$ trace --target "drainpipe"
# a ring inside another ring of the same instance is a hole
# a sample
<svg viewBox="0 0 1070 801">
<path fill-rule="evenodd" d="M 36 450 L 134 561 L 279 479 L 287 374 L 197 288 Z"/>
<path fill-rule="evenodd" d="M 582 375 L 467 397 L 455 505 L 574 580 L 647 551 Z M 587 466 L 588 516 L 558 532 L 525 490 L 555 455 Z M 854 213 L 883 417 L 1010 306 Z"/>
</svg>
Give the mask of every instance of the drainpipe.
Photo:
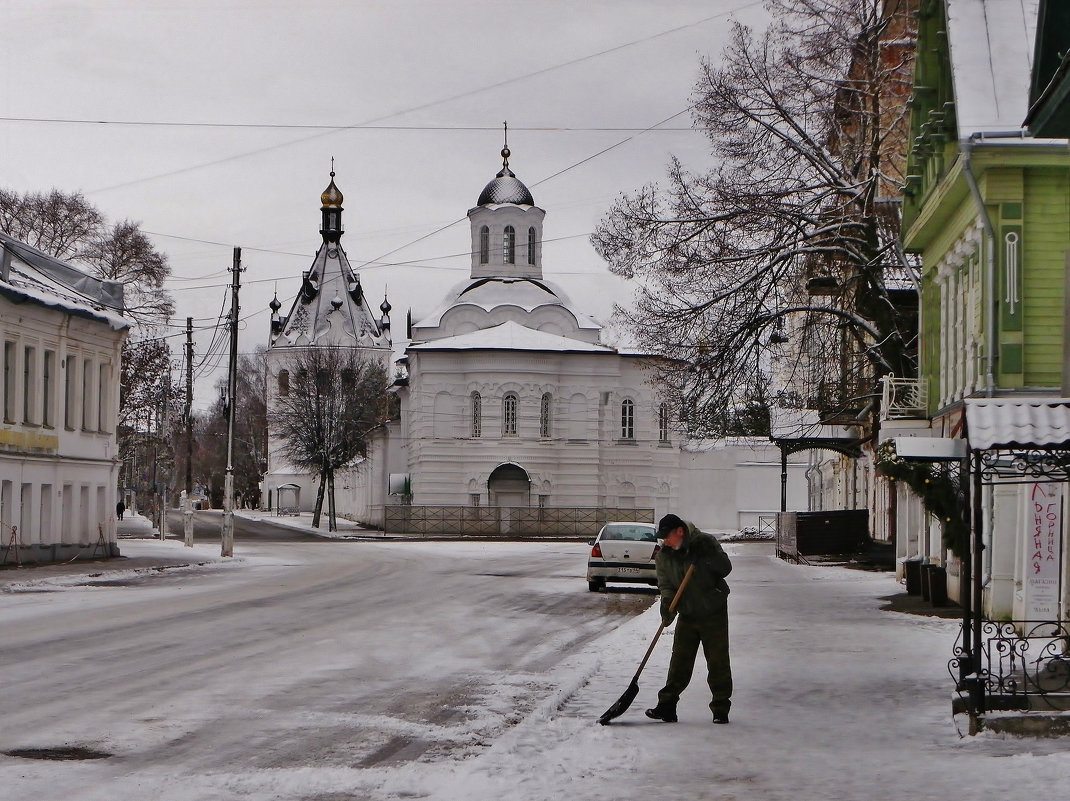
<svg viewBox="0 0 1070 801">
<path fill-rule="evenodd" d="M 964 159 L 963 172 L 973 198 L 985 232 L 986 241 L 985 276 L 985 292 L 988 300 L 985 306 L 985 325 L 987 341 L 986 352 L 985 392 L 988 397 L 994 396 L 994 378 L 995 352 L 997 341 L 994 310 L 997 303 L 995 285 L 995 255 L 996 237 L 974 174 L 972 170 L 972 151 L 974 142 L 984 134 L 975 133 L 961 143 L 961 150 Z"/>
<path fill-rule="evenodd" d="M 985 284 L 989 299 L 985 311 L 987 336 L 988 340 L 986 358 L 986 394 L 989 398 L 995 394 L 994 372 L 996 356 L 997 336 L 995 324 L 995 309 L 998 302 L 996 296 L 995 257 L 996 235 L 982 198 L 972 166 L 971 159 L 974 143 L 994 139 L 1018 139 L 1022 145 L 1036 147 L 1047 147 L 1051 145 L 1050 141 L 1033 139 L 1024 128 L 1010 131 L 980 131 L 972 133 L 960 143 L 960 148 L 964 158 L 963 172 L 983 225 L 988 243 L 987 251 Z"/>
</svg>

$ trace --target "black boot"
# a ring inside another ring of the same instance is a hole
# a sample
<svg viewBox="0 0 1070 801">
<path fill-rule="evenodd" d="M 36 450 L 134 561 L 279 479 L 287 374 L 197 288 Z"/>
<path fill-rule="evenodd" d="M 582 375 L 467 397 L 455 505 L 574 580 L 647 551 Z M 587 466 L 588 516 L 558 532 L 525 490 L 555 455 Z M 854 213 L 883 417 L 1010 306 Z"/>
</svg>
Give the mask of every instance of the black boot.
<svg viewBox="0 0 1070 801">
<path fill-rule="evenodd" d="M 645 714 L 649 718 L 669 723 L 674 723 L 678 721 L 676 709 L 676 705 L 658 701 L 660 702 L 653 708 L 645 710 Z"/>
</svg>

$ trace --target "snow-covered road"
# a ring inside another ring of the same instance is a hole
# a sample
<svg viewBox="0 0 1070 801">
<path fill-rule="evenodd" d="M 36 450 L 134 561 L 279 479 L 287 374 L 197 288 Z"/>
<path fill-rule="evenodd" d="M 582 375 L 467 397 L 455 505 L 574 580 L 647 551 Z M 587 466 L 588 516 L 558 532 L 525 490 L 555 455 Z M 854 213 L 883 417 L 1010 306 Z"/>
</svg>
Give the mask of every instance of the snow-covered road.
<svg viewBox="0 0 1070 801">
<path fill-rule="evenodd" d="M 589 594 L 583 575 L 586 547 L 576 543 L 502 543 L 324 542 L 242 546 L 237 559 L 220 563 L 217 545 L 198 545 L 192 568 L 42 579 L 32 570 L 0 575 L 0 752 L 80 745 L 113 755 L 105 759 L 57 762 L 0 755 L 0 799 L 292 800 L 505 799 L 910 799 L 1055 797 L 1070 766 L 1064 743 L 985 735 L 961 739 L 950 716 L 951 685 L 946 666 L 956 632 L 955 622 L 880 611 L 881 598 L 901 590 L 887 574 L 787 565 L 774 559 L 770 543 L 727 545 L 735 563 L 731 611 L 736 698 L 730 727 L 711 726 L 704 682 L 696 678 L 681 702 L 679 725 L 653 724 L 642 716 L 664 678 L 670 642 L 665 637 L 640 680 L 641 694 L 626 714 L 606 728 L 594 722 L 624 691 L 658 623 L 652 595 L 639 591 Z M 124 542 L 124 554 L 190 554 L 176 542 Z"/>
</svg>

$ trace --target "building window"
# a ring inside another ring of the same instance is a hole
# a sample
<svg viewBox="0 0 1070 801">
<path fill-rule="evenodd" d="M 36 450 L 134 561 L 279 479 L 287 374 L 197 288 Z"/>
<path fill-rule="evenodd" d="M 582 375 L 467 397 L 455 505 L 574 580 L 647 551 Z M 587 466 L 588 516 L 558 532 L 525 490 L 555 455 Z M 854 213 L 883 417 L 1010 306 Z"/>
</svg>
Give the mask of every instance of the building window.
<svg viewBox="0 0 1070 801">
<path fill-rule="evenodd" d="M 280 397 L 286 397 L 289 395 L 290 385 L 289 378 L 290 378 L 288 370 L 281 370 L 278 375 L 278 393 Z"/>
<path fill-rule="evenodd" d="M 480 255 L 479 260 L 481 264 L 487 264 L 489 261 L 489 249 L 490 247 L 489 226 L 482 226 L 480 230 L 480 237 L 479 241 Z"/>
<path fill-rule="evenodd" d="M 536 231 L 535 227 L 529 227 L 528 234 L 527 263 L 530 265 L 536 265 Z"/>
<path fill-rule="evenodd" d="M 84 432 L 90 430 L 91 415 L 90 400 L 92 396 L 91 390 L 92 376 L 92 364 L 89 358 L 83 360 L 82 367 L 82 414 L 81 427 Z"/>
<path fill-rule="evenodd" d="M 666 404 L 662 403 L 659 408 L 659 413 L 658 417 L 659 425 L 659 441 L 665 443 L 669 441 L 669 421 L 668 408 Z"/>
<path fill-rule="evenodd" d="M 515 264 L 515 256 L 516 238 L 515 229 L 511 226 L 506 226 L 503 233 L 503 260 L 505 264 Z"/>
<path fill-rule="evenodd" d="M 469 496 L 470 500 L 469 505 L 473 507 L 480 507 L 480 499 L 481 497 L 479 493 L 470 493 Z"/>
<path fill-rule="evenodd" d="M 15 389 L 16 378 L 15 373 L 16 343 L 11 341 L 4 341 L 4 361 L 3 376 L 4 380 L 3 395 L 3 418 L 6 423 L 14 423 Z"/>
<path fill-rule="evenodd" d="M 110 430 L 108 423 L 108 391 L 110 371 L 110 365 L 103 363 L 99 365 L 99 379 L 97 397 L 98 401 L 97 403 L 98 431 L 105 432 Z"/>
<path fill-rule="evenodd" d="M 479 392 L 472 392 L 471 397 L 472 433 L 473 438 L 481 438 L 481 397 Z"/>
<path fill-rule="evenodd" d="M 75 392 L 75 361 L 74 357 L 68 355 L 64 362 L 65 377 L 64 398 L 64 424 L 66 429 L 73 430 L 74 426 L 76 397 Z"/>
<path fill-rule="evenodd" d="M 43 391 L 42 424 L 47 427 L 52 427 L 54 423 L 54 391 L 56 360 L 56 352 L 52 350 L 45 350 L 43 368 Z"/>
<path fill-rule="evenodd" d="M 621 438 L 629 440 L 634 439 L 634 402 L 629 399 L 625 399 L 621 405 Z"/>
<path fill-rule="evenodd" d="M 552 435 L 552 424 L 551 413 L 552 397 L 551 393 L 544 393 L 541 400 L 540 417 L 540 437 L 544 439 L 549 439 Z"/>
<path fill-rule="evenodd" d="M 502 427 L 502 435 L 508 437 L 514 437 L 518 435 L 517 424 L 517 412 L 518 398 L 515 393 L 507 393 L 503 398 Z"/>
<path fill-rule="evenodd" d="M 36 407 L 37 385 L 36 362 L 36 348 L 27 345 L 24 349 L 23 404 L 23 423 L 32 424 L 36 422 Z"/>
</svg>

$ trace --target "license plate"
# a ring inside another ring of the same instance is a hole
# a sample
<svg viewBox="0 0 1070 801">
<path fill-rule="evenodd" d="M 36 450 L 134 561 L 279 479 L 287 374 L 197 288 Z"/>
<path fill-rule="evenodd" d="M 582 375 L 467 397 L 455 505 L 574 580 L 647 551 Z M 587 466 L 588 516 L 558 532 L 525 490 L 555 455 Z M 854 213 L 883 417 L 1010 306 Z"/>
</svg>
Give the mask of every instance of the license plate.
<svg viewBox="0 0 1070 801">
<path fill-rule="evenodd" d="M 623 567 L 618 569 L 619 574 L 637 575 L 641 572 L 639 568 L 629 567 Z"/>
</svg>

